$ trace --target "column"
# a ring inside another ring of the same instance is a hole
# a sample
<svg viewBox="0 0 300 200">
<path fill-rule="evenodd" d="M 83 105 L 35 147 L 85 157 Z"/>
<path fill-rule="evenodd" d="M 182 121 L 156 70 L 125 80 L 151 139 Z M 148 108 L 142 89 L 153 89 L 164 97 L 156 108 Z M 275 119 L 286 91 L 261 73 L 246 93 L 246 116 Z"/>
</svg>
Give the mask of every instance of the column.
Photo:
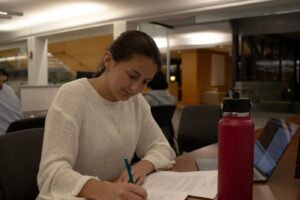
<svg viewBox="0 0 300 200">
<path fill-rule="evenodd" d="M 199 104 L 201 100 L 200 97 L 200 83 L 199 85 L 200 80 L 199 73 L 199 69 L 198 64 L 199 66 L 198 50 L 196 49 L 192 49 L 194 50 L 183 50 L 181 55 L 182 61 L 182 104 Z"/>
<path fill-rule="evenodd" d="M 48 43 L 47 38 L 43 37 L 31 37 L 27 39 L 28 51 L 28 85 L 47 85 L 48 83 Z"/>
<path fill-rule="evenodd" d="M 137 24 L 125 21 L 118 21 L 113 23 L 113 39 L 116 39 L 121 33 L 126 31 L 129 30 L 137 30 Z"/>
</svg>

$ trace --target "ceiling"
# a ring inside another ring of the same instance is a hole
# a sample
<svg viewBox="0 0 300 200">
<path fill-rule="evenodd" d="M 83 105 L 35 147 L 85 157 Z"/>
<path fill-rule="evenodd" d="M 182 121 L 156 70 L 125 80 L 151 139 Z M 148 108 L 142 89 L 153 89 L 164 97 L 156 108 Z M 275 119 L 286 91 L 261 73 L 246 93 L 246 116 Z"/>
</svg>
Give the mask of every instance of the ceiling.
<svg viewBox="0 0 300 200">
<path fill-rule="evenodd" d="M 113 23 L 117 21 L 126 21 L 132 23 L 139 23 L 152 22 L 168 27 L 170 38 L 174 40 L 175 49 L 180 49 L 200 47 L 214 47 L 218 45 L 227 45 L 231 43 L 231 29 L 228 20 L 235 19 L 278 14 L 290 12 L 300 12 L 300 0 L 245 0 L 241 1 L 235 0 L 150 0 L 87 0 L 83 1 L 73 0 L 8 0 L 0 0 L 0 10 L 9 10 L 22 12 L 24 16 L 14 16 L 10 19 L 4 19 L 0 17 L 0 49 L 4 49 L 24 41 L 29 37 L 34 36 L 45 36 L 51 39 L 56 40 L 68 37 L 83 36 L 112 33 L 113 31 Z M 206 34 L 211 34 L 213 30 L 215 34 L 223 34 L 219 42 L 215 38 L 220 35 L 214 35 L 214 43 L 207 43 Z M 196 44 L 200 38 L 205 38 L 203 44 L 203 40 Z M 193 38 L 192 43 L 189 39 Z M 197 39 L 193 39 L 194 35 Z"/>
</svg>

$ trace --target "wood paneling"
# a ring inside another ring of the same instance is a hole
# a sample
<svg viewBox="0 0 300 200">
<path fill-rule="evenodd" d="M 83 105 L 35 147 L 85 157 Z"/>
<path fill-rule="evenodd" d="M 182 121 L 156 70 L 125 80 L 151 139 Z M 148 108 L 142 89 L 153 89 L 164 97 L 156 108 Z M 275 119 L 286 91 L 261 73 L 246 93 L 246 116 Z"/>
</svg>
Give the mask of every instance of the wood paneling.
<svg viewBox="0 0 300 200">
<path fill-rule="evenodd" d="M 186 51 L 182 51 L 182 103 L 185 104 L 195 104 L 199 102 L 200 100 L 199 84 L 198 73 L 198 55 L 197 50 L 184 50 Z"/>
<path fill-rule="evenodd" d="M 113 40 L 113 35 L 106 35 L 104 36 L 99 36 L 79 39 L 61 42 L 54 43 L 50 43 L 48 47 L 48 51 L 53 54 L 53 56 L 57 58 L 74 71 L 95 71 L 100 63 L 101 63 L 101 59 L 104 52 L 108 47 Z"/>
<path fill-rule="evenodd" d="M 231 66 L 230 64 L 231 60 L 228 54 L 204 49 L 199 49 L 197 50 L 184 50 L 181 55 L 182 63 L 182 104 L 200 104 L 204 102 L 202 102 L 203 96 L 204 91 L 212 87 L 217 87 L 219 91 L 227 91 L 231 86 Z M 212 54 L 220 54 L 225 56 L 225 85 L 215 86 L 211 86 L 211 64 Z"/>
<path fill-rule="evenodd" d="M 12 49 L 4 50 L 0 51 L 0 58 L 13 57 L 18 56 L 19 54 L 19 49 L 17 48 Z M 26 68 L 27 66 L 27 60 L 25 59 L 21 60 L 13 61 L 8 61 L 9 65 L 13 67 L 14 68 L 21 68 L 19 69 Z"/>
</svg>

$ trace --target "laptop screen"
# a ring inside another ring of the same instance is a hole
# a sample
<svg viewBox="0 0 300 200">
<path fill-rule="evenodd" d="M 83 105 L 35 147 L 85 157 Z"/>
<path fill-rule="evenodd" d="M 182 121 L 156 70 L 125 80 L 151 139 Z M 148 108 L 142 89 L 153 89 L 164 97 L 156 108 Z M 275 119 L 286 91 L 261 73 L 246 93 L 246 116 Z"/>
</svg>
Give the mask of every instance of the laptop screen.
<svg viewBox="0 0 300 200">
<path fill-rule="evenodd" d="M 273 171 L 277 164 L 298 128 L 298 125 L 291 123 L 285 121 L 280 119 L 275 118 L 271 118 L 267 123 L 263 131 L 259 137 L 256 141 L 254 147 L 254 166 L 263 174 L 269 177 Z"/>
</svg>

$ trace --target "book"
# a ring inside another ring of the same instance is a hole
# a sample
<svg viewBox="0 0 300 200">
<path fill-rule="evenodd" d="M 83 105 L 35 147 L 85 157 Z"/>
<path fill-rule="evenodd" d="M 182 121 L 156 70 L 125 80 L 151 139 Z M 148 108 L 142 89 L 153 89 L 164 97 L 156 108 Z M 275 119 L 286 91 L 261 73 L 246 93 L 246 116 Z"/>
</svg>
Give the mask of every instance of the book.
<svg viewBox="0 0 300 200">
<path fill-rule="evenodd" d="M 147 190 L 148 194 L 148 200 L 184 200 L 188 196 L 199 197 L 211 199 L 215 198 L 217 194 L 217 170 L 211 170 L 209 171 L 201 171 L 183 172 L 165 171 L 161 171 L 155 172 L 147 176 L 143 185 L 143 187 Z"/>
</svg>

